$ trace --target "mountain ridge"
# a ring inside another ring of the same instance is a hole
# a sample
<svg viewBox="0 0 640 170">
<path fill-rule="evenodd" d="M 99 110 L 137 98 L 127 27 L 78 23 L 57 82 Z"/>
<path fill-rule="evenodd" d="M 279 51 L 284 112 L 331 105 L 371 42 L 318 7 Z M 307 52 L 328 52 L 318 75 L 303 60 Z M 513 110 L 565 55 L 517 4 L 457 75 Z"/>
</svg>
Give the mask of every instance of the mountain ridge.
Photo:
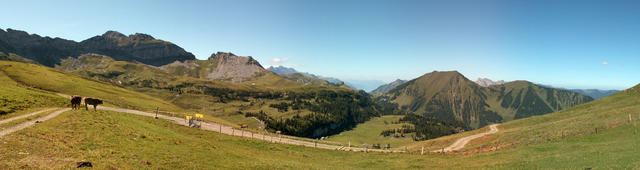
<svg viewBox="0 0 640 170">
<path fill-rule="evenodd" d="M 52 38 L 47 36 L 43 37 L 36 34 L 30 34 L 25 31 L 17 30 L 8 28 L 7 30 L 0 29 L 0 51 L 7 53 L 14 53 L 28 59 L 33 60 L 43 65 L 52 67 L 68 57 L 76 57 L 88 53 L 94 53 L 109 56 L 117 60 L 126 61 L 135 61 L 155 66 L 159 66 L 168 64 L 174 61 L 182 61 L 192 59 L 196 59 L 194 55 L 186 51 L 182 48 L 170 42 L 157 39 L 149 35 L 138 33 L 127 36 L 121 33 L 114 31 L 108 31 L 101 35 L 95 36 L 79 42 L 63 39 L 58 37 Z"/>
</svg>

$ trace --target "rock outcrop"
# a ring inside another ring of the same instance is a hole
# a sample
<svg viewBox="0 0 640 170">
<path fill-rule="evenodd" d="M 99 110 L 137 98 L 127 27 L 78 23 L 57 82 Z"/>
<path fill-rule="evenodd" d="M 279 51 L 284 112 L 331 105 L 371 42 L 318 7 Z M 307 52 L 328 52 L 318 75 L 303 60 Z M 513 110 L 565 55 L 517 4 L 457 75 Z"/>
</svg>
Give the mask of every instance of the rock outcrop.
<svg viewBox="0 0 640 170">
<path fill-rule="evenodd" d="M 505 83 L 505 81 L 503 80 L 493 81 L 487 78 L 478 78 L 475 82 L 479 85 L 483 87 L 488 87 L 494 85 L 500 85 Z"/>
<path fill-rule="evenodd" d="M 172 63 L 161 67 L 164 70 L 169 73 L 178 75 L 209 79 L 210 80 L 218 80 L 236 83 L 247 81 L 257 76 L 266 71 L 258 62 L 250 56 L 242 57 L 244 56 L 237 56 L 232 53 L 222 52 L 213 53 L 207 60 L 187 60 L 182 62 L 178 61 Z"/>
</svg>

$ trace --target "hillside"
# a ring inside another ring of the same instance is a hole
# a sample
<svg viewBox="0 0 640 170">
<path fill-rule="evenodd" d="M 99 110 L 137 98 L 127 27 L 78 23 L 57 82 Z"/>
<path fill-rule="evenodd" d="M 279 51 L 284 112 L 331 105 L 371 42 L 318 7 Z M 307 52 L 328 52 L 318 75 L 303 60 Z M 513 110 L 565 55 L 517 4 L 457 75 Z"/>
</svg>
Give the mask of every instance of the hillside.
<svg viewBox="0 0 640 170">
<path fill-rule="evenodd" d="M 473 128 L 481 127 L 491 123 L 507 121 L 537 115 L 549 113 L 593 100 L 589 97 L 568 91 L 541 87 L 527 81 L 518 81 L 487 87 L 482 87 L 471 81 L 456 71 L 446 72 L 439 72 L 435 71 L 424 75 L 401 85 L 390 91 L 386 95 L 403 110 L 421 115 L 447 120 L 454 120 L 461 121 Z"/>
<path fill-rule="evenodd" d="M 159 66 L 171 63 L 175 61 L 193 60 L 196 57 L 173 43 L 157 39 L 149 35 L 137 33 L 133 35 L 126 36 L 118 32 L 112 31 L 108 31 L 102 35 L 96 36 L 80 42 L 58 38 L 42 37 L 36 34 L 29 34 L 24 31 L 10 29 L 4 30 L 0 29 L 0 52 L 9 53 L 13 53 L 35 61 L 46 66 L 52 67 L 69 56 L 74 57 L 87 53 L 95 53 L 110 56 L 117 60 L 128 61 L 135 61 L 155 66 Z"/>
<path fill-rule="evenodd" d="M 248 124 L 252 127 L 261 130 L 262 123 L 266 124 L 266 129 L 273 131 L 279 130 L 288 135 L 311 137 L 316 137 L 338 133 L 376 116 L 382 115 L 381 108 L 373 102 L 367 94 L 344 87 L 330 86 L 307 85 L 287 80 L 270 72 L 266 72 L 262 75 L 241 83 L 233 83 L 214 80 L 210 80 L 172 74 L 162 69 L 146 65 L 114 60 L 107 56 L 88 54 L 75 58 L 69 58 L 63 61 L 58 68 L 88 78 L 121 86 L 168 101 L 175 105 L 193 110 L 238 124 Z"/>
<path fill-rule="evenodd" d="M 530 145 L 535 145 L 539 148 L 554 148 L 565 151 L 569 154 L 574 155 L 587 152 L 593 154 L 601 149 L 608 150 L 619 150 L 615 152 L 625 152 L 621 150 L 638 151 L 639 148 L 624 143 L 632 141 L 640 141 L 637 124 L 640 120 L 640 84 L 621 92 L 601 99 L 549 114 L 520 119 L 504 123 L 499 126 L 500 132 L 472 142 L 464 150 L 474 152 L 481 151 L 496 144 L 505 149 L 520 152 Z M 429 146 L 437 146 L 428 149 L 439 149 L 439 146 L 451 144 L 454 139 L 487 130 L 485 128 L 413 144 L 414 149 L 429 142 Z M 587 147 L 581 151 L 574 150 L 577 143 Z M 567 157 L 556 157 L 564 160 L 573 158 Z M 548 149 L 543 149 L 536 152 L 548 152 Z M 620 158 L 621 161 L 630 160 L 627 158 Z M 594 145 L 602 145 L 597 147 Z"/>
</svg>

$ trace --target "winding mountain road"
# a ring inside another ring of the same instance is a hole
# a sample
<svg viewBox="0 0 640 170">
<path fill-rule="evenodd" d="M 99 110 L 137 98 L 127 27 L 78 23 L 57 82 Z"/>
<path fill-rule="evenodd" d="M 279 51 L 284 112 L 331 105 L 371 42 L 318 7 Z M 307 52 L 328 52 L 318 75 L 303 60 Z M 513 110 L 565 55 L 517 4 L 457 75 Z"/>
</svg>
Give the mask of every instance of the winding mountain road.
<svg viewBox="0 0 640 170">
<path fill-rule="evenodd" d="M 486 135 L 497 133 L 500 130 L 496 127 L 500 124 L 493 124 L 488 127 L 490 127 L 490 131 L 472 135 L 461 138 L 456 141 L 451 145 L 445 148 L 444 147 L 444 152 L 454 151 L 462 149 L 468 142 L 474 139 L 482 137 Z M 442 152 L 442 150 L 435 150 L 431 152 Z"/>
</svg>

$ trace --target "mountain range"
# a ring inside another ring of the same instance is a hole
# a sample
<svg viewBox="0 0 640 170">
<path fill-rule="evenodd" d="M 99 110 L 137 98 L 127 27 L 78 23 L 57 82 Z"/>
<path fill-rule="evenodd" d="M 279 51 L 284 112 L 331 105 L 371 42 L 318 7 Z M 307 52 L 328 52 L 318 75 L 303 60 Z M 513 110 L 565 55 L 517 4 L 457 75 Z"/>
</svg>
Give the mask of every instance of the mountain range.
<svg viewBox="0 0 640 170">
<path fill-rule="evenodd" d="M 312 81 L 322 82 L 323 81 L 313 80 L 310 79 L 319 79 L 327 81 L 329 83 L 337 85 L 346 84 L 345 82 L 333 77 L 327 77 L 313 74 L 305 72 L 300 72 L 293 68 L 282 66 L 271 66 L 267 68 L 267 69 L 279 75 L 288 77 L 293 80 L 296 81 L 305 81 L 301 79 L 306 79 Z M 300 76 L 298 75 L 294 75 L 294 74 L 298 74 L 302 75 Z M 305 76 L 303 77 L 305 78 L 301 77 L 301 76 Z M 289 76 L 292 75 L 294 76 Z"/>
<path fill-rule="evenodd" d="M 52 67 L 68 57 L 76 57 L 82 54 L 88 53 L 92 53 L 109 56 L 117 60 L 126 61 L 139 62 L 150 65 L 159 66 L 171 63 L 175 61 L 194 60 L 195 56 L 182 48 L 170 42 L 157 39 L 149 35 L 138 33 L 127 36 L 115 31 L 108 31 L 102 35 L 96 36 L 80 42 L 58 38 L 42 37 L 36 34 L 28 34 L 28 32 L 11 29 L 4 30 L 0 29 L 0 51 L 6 53 L 13 53 L 47 66 Z"/>
<path fill-rule="evenodd" d="M 567 89 L 570 91 L 589 96 L 595 99 L 598 99 L 612 95 L 616 93 L 620 92 L 620 90 L 608 90 L 590 89 Z"/>
<path fill-rule="evenodd" d="M 566 90 L 543 87 L 526 81 L 515 81 L 488 87 L 483 87 L 468 79 L 456 71 L 440 72 L 434 71 L 400 85 L 383 95 L 392 102 L 397 103 L 399 108 L 407 112 L 447 120 L 455 120 L 463 122 L 470 127 L 477 128 L 493 123 L 501 122 L 554 112 L 593 100 L 593 98 Z"/>
<path fill-rule="evenodd" d="M 343 85 L 342 81 L 334 78 L 299 72 L 294 69 L 281 66 L 264 68 L 250 56 L 244 57 L 226 52 L 218 52 L 212 55 L 206 60 L 198 60 L 190 53 L 172 43 L 156 39 L 149 35 L 139 33 L 127 36 L 114 31 L 109 31 L 102 35 L 78 42 L 57 38 L 42 37 L 34 34 L 30 35 L 23 31 L 9 29 L 0 31 L 0 50 L 6 60 L 22 60 L 22 62 L 35 62 L 49 66 L 56 66 L 61 69 L 102 81 L 138 88 L 143 88 L 196 91 L 191 86 L 205 87 L 204 83 L 197 79 L 205 79 L 231 83 L 244 83 L 240 85 L 210 82 L 217 87 L 207 87 L 217 90 L 221 88 L 236 89 L 252 89 L 255 84 L 263 88 L 300 87 L 296 83 L 320 85 Z M 446 120 L 454 120 L 464 122 L 467 126 L 476 128 L 492 123 L 528 117 L 552 112 L 593 100 L 593 98 L 566 90 L 543 87 L 524 81 L 505 82 L 501 81 L 494 82 L 488 79 L 480 79 L 476 82 L 471 81 L 456 71 L 450 72 L 432 72 L 410 81 L 398 80 L 372 91 L 372 93 L 382 94 L 404 111 Z M 350 86 L 361 89 L 374 89 L 363 85 L 384 84 L 380 81 L 356 81 Z M 184 79 L 190 77 L 196 79 Z M 184 93 L 178 90 L 178 94 Z"/>
</svg>

